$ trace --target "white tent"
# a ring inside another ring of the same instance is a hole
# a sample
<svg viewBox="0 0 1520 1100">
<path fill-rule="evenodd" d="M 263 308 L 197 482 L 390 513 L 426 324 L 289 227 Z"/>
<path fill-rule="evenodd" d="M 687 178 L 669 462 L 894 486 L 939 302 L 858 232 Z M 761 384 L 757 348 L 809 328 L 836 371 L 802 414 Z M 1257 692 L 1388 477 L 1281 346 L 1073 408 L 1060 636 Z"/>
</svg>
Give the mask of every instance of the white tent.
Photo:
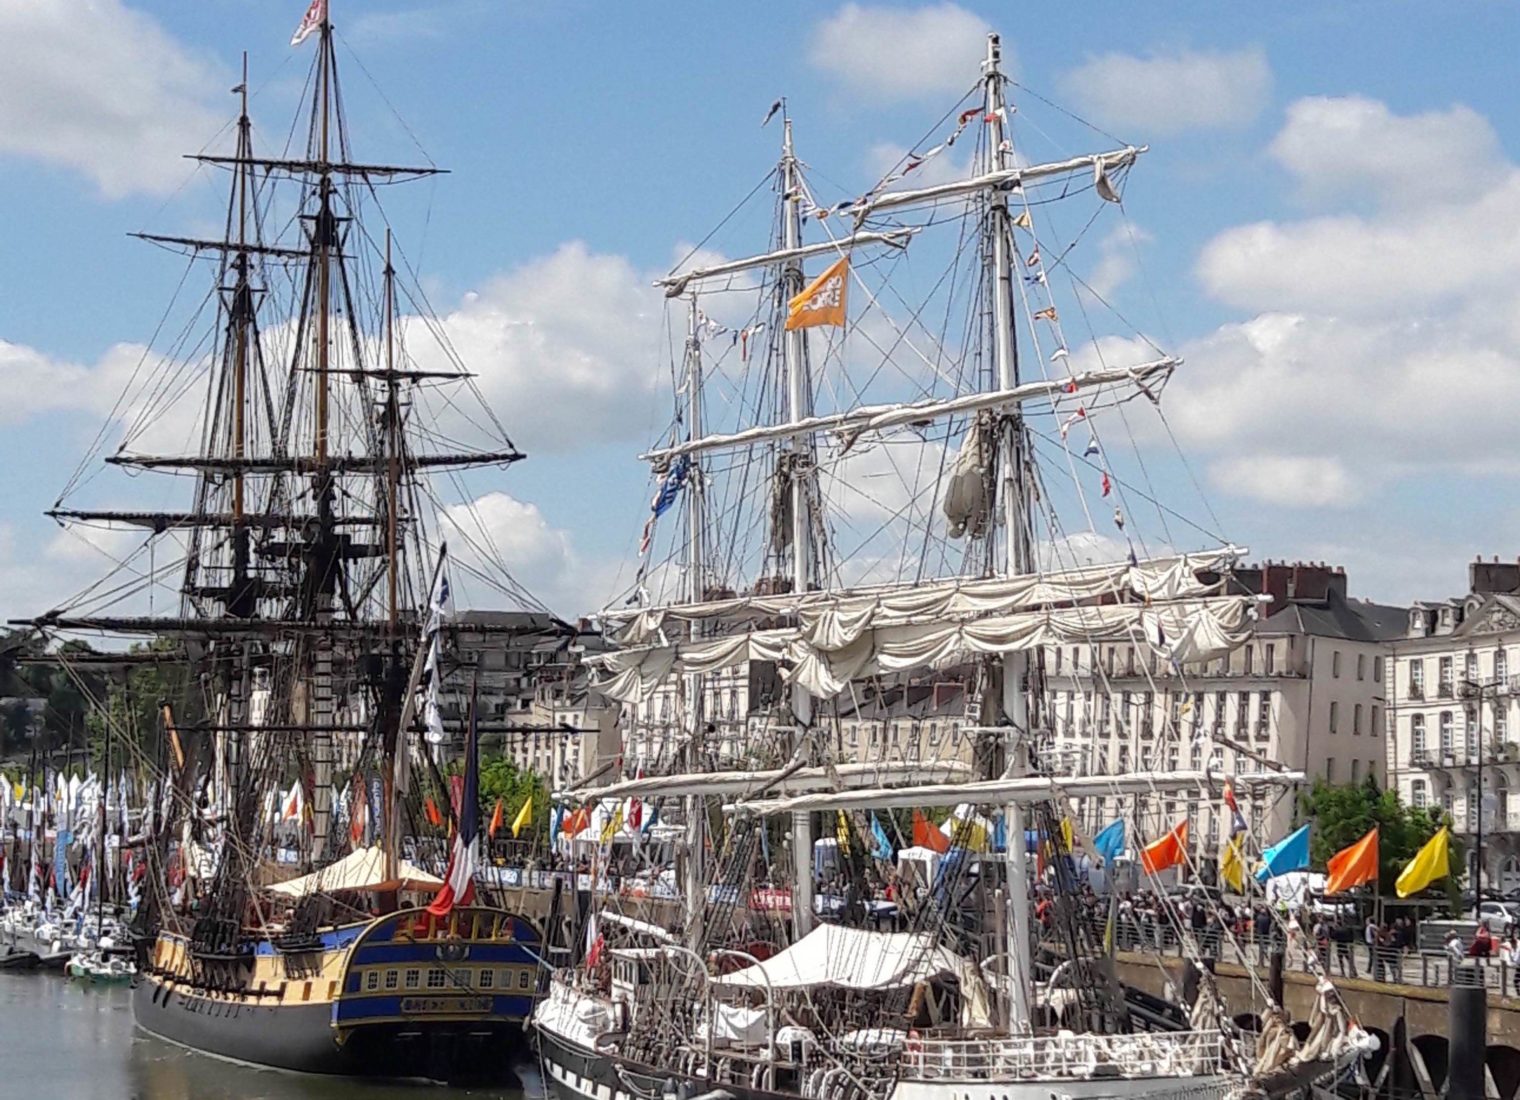
<svg viewBox="0 0 1520 1100">
<path fill-rule="evenodd" d="M 887 933 L 823 924 L 795 944 L 762 963 L 713 979 L 716 985 L 762 991 L 828 986 L 858 990 L 880 990 L 906 987 L 941 974 L 974 975 L 974 966 L 924 933 Z"/>
<path fill-rule="evenodd" d="M 443 885 L 442 880 L 404 860 L 398 861 L 398 878 L 385 878 L 385 854 L 379 846 L 372 846 L 357 850 L 341 860 L 310 874 L 271 886 L 268 892 L 280 896 L 300 898 L 311 894 L 345 891 L 433 890 Z"/>
</svg>

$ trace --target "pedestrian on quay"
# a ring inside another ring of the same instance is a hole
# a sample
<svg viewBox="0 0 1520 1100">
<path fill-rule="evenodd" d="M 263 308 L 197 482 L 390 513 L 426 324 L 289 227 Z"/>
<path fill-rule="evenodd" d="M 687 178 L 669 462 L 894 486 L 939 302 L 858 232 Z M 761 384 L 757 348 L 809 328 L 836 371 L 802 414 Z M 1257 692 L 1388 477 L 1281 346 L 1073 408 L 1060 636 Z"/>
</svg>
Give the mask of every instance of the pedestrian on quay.
<svg viewBox="0 0 1520 1100">
<path fill-rule="evenodd" d="M 1343 921 L 1337 921 L 1330 934 L 1334 942 L 1337 961 L 1342 977 L 1358 978 L 1354 952 L 1354 943 L 1357 937 L 1354 929 L 1350 924 Z"/>
<path fill-rule="evenodd" d="M 1266 905 L 1258 903 L 1255 908 L 1254 921 L 1254 935 L 1259 965 L 1266 965 L 1275 932 L 1271 911 Z"/>
<path fill-rule="evenodd" d="M 1514 983 L 1516 995 L 1520 995 L 1520 940 L 1515 933 L 1513 924 L 1508 926 L 1500 945 L 1500 958 L 1504 967 L 1508 969 Z M 1501 981 L 1501 992 L 1504 985 Z"/>
<path fill-rule="evenodd" d="M 1374 917 L 1369 915 L 1366 920 L 1363 932 L 1363 939 L 1368 949 L 1368 959 L 1369 975 L 1373 981 L 1385 981 L 1384 949 L 1384 931 L 1380 929 Z"/>
</svg>

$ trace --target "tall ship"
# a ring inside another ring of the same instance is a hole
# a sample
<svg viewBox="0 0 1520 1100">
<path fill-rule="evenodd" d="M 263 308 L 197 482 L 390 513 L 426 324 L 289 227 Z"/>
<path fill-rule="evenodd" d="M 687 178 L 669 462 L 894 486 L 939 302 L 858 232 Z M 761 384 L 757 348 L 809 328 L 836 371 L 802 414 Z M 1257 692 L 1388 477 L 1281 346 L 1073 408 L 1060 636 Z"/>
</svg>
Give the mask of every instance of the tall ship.
<svg viewBox="0 0 1520 1100">
<path fill-rule="evenodd" d="M 513 590 L 483 528 L 469 525 L 469 500 L 445 510 L 469 471 L 505 467 L 524 458 L 486 405 L 408 269 L 378 196 L 390 186 L 440 171 L 361 161 L 351 149 L 328 2 L 314 0 L 291 44 L 315 52 L 295 125 L 282 150 L 261 149 L 250 119 L 246 61 L 230 148 L 194 158 L 231 182 L 221 233 L 138 236 L 188 258 L 180 293 L 115 410 L 126 436 L 109 455 L 105 431 L 50 515 L 63 523 L 138 533 L 113 538 L 120 566 L 76 598 L 31 623 L 47 637 L 139 640 L 110 661 L 176 666 L 175 694 L 157 701 L 160 737 L 145 745 L 126 728 L 112 732 L 150 792 L 141 832 L 127 840 L 141 869 L 133 1011 L 142 1030 L 201 1052 L 261 1065 L 318 1073 L 467 1080 L 505 1071 L 537 992 L 540 928 L 490 899 L 471 874 L 480 821 L 474 713 L 461 774 L 444 775 L 434 745 L 446 734 L 437 691 L 454 669 L 440 639 L 453 579 Z M 136 508 L 104 509 L 77 502 L 102 456 L 111 467 L 189 482 L 189 499 L 173 507 L 139 483 Z M 446 535 L 473 552 L 448 556 Z M 446 515 L 463 516 L 454 532 L 439 530 Z"/>
<path fill-rule="evenodd" d="M 675 864 L 685 913 L 668 929 L 613 901 L 591 907 L 582 964 L 557 971 L 531 1022 L 547 1087 L 560 1100 L 696 1095 L 734 1100 L 1046 1100 L 1050 1097 L 1211 1097 L 1299 1092 L 1342 1071 L 1367 1045 L 1325 984 L 1309 1038 L 1301 1044 L 1272 1006 L 1249 1028 L 1230 1015 L 1189 926 L 1175 928 L 1198 975 L 1199 994 L 1181 1004 L 1143 997 L 1118 981 L 1111 937 L 1081 917 L 1075 868 L 1093 819 L 1123 822 L 1132 848 L 1172 836 L 1173 863 L 1196 861 L 1183 826 L 1156 827 L 1181 802 L 1249 807 L 1273 799 L 1301 777 L 1206 742 L 1211 765 L 1169 770 L 1167 746 L 1185 738 L 1180 721 L 1149 744 L 1152 756 L 1103 761 L 1060 744 L 1045 687 L 1048 666 L 1062 657 L 1092 669 L 1098 701 L 1115 704 L 1096 654 L 1124 643 L 1158 675 L 1184 676 L 1247 642 L 1257 601 L 1231 582 L 1241 550 L 1222 540 L 1193 553 L 1176 548 L 1196 530 L 1158 498 L 1143 458 L 1121 467 L 1129 445 L 1165 442 L 1163 392 L 1181 364 L 1144 336 L 1103 322 L 1106 289 L 1075 274 L 1096 219 L 1118 207 L 1141 146 L 1039 160 L 1014 138 L 1021 131 L 994 35 L 979 78 L 939 124 L 864 193 L 827 196 L 797 150 L 787 106 L 779 101 L 780 163 L 751 194 L 770 197 L 771 239 L 740 252 L 711 237 L 663 281 L 679 343 L 671 422 L 645 456 L 654 486 L 635 584 L 603 617 L 619 648 L 601 657 L 601 689 L 625 704 L 626 777 L 560 792 L 561 800 L 605 822 L 590 867 L 619 866 L 618 835 L 653 802 L 662 822 L 684 821 Z M 1244 826 L 1231 842 L 1245 862 L 1260 851 Z M 1161 890 L 1163 862 L 1145 859 L 1142 874 Z"/>
</svg>

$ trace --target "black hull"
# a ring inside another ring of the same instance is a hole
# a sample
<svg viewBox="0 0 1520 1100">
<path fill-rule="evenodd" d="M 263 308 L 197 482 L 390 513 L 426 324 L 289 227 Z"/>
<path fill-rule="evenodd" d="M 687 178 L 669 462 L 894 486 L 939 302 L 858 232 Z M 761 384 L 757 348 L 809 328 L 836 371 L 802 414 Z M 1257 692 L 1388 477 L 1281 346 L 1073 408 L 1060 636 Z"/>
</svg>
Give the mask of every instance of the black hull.
<svg viewBox="0 0 1520 1100">
<path fill-rule="evenodd" d="M 625 1059 L 611 1059 L 538 1028 L 532 1028 L 533 1043 L 537 1051 L 542 1080 L 552 1100 L 642 1100 L 651 1095 L 664 1095 L 667 1083 L 672 1082 L 687 1095 L 699 1095 L 712 1087 L 700 1078 L 684 1076 L 674 1069 L 663 1072 Z M 720 1088 L 738 1100 L 796 1100 L 795 1096 L 723 1083 Z"/>
<path fill-rule="evenodd" d="M 351 1030 L 341 1044 L 331 1022 L 332 1004 L 288 1005 L 259 1004 L 253 999 L 213 998 L 166 986 L 151 978 L 139 978 L 133 985 L 133 1007 L 136 1024 L 151 1035 L 200 1052 L 245 1063 L 307 1073 L 363 1077 L 418 1078 L 448 1082 L 511 1081 L 513 1056 L 521 1050 L 522 1034 L 520 1025 L 446 1022 L 377 1024 Z"/>
</svg>

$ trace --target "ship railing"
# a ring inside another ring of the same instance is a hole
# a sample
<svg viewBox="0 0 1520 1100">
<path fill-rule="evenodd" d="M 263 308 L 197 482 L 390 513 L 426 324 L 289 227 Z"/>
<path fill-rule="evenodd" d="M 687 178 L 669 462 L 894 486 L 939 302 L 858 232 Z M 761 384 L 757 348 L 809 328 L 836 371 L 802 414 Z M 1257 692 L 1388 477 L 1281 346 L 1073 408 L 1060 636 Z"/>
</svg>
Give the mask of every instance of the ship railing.
<svg viewBox="0 0 1520 1100">
<path fill-rule="evenodd" d="M 970 1081 L 1016 1079 L 1087 1079 L 1107 1077 L 1129 1078 L 1206 1075 L 1220 1072 L 1222 1038 L 1219 1030 L 1194 1031 L 999 1037 L 964 1039 L 912 1039 L 902 1054 L 902 1070 L 905 1077 L 922 1080 Z"/>
</svg>

